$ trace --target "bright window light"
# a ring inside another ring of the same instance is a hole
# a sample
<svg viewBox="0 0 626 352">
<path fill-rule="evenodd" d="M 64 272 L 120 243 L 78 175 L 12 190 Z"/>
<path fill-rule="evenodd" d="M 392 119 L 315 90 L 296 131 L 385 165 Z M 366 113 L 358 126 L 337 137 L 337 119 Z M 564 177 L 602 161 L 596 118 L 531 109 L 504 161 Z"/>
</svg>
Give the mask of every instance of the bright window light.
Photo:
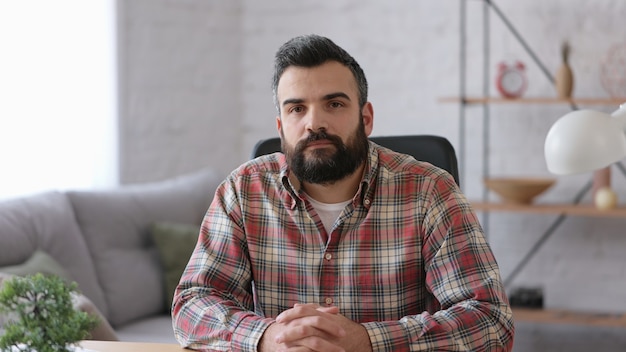
<svg viewBox="0 0 626 352">
<path fill-rule="evenodd" d="M 115 0 L 2 0 L 0 7 L 0 198 L 10 197 L 49 190 L 87 189 L 117 185 L 117 134 Z"/>
</svg>

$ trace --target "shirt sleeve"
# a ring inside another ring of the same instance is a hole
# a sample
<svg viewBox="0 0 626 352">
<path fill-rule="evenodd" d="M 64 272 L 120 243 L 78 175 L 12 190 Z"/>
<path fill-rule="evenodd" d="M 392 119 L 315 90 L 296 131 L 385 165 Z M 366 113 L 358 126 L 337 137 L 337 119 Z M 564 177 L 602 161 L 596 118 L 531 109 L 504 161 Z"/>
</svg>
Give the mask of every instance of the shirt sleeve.
<svg viewBox="0 0 626 352">
<path fill-rule="evenodd" d="M 478 220 L 470 205 L 458 188 L 447 182 L 433 183 L 430 200 L 425 203 L 423 231 L 425 235 L 422 250 L 426 276 L 425 283 L 434 298 L 422 314 L 403 317 L 400 321 L 372 322 L 363 324 L 368 332 L 374 351 L 511 351 L 513 343 L 514 325 L 511 311 L 500 276 L 496 260 L 486 240 Z"/>
<path fill-rule="evenodd" d="M 247 257 L 237 197 L 233 186 L 225 182 L 218 189 L 211 205 L 204 218 L 197 244 L 176 290 L 172 308 L 173 325 L 176 338 L 182 346 L 202 351 L 255 351 L 263 333 L 272 321 L 254 312 L 252 285 L 252 272 Z"/>
</svg>

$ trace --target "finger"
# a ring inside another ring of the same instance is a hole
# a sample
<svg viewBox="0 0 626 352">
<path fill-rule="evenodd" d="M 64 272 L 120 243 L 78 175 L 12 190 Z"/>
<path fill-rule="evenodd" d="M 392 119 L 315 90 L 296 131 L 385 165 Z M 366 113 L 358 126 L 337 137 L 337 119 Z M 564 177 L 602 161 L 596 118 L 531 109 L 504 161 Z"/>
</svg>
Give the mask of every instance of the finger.
<svg viewBox="0 0 626 352">
<path fill-rule="evenodd" d="M 307 316 L 318 315 L 317 309 L 322 307 L 317 304 L 304 304 L 296 303 L 293 308 L 286 310 L 278 315 L 276 318 L 276 321 L 282 323 L 292 320 Z"/>
<path fill-rule="evenodd" d="M 306 325 L 311 326 L 334 337 L 344 337 L 346 333 L 342 325 L 338 323 L 336 319 L 332 319 L 332 316 L 338 313 L 338 307 L 327 307 L 320 310 L 320 306 L 316 304 L 296 304 L 294 307 L 283 312 L 277 316 L 276 321 L 282 324 L 290 324 L 296 320 L 296 325 Z M 329 308 L 330 313 L 323 311 Z"/>
<path fill-rule="evenodd" d="M 325 316 L 316 315 L 314 316 L 306 316 L 292 320 L 285 324 L 279 323 L 284 325 L 284 329 L 276 337 L 278 343 L 300 340 L 300 339 L 311 336 L 315 336 L 327 339 L 332 339 L 344 337 L 346 334 L 345 329 L 334 319 L 330 319 L 329 315 Z"/>
<path fill-rule="evenodd" d="M 294 348 L 287 348 L 285 347 L 278 350 L 276 351 L 279 352 L 315 352 L 308 348 L 303 346 L 298 346 Z"/>
<path fill-rule="evenodd" d="M 281 349 L 281 351 L 295 352 L 298 351 L 325 352 L 346 352 L 341 346 L 336 345 L 325 339 L 317 337 L 308 337 L 293 342 L 284 344 L 287 349 Z"/>
<path fill-rule="evenodd" d="M 290 324 L 286 326 L 281 332 L 276 335 L 275 340 L 278 343 L 292 343 L 303 339 L 312 336 L 316 336 L 326 338 L 326 337 L 330 338 L 330 336 L 325 332 L 313 326 L 305 324 L 305 322 L 299 322 L 299 324 Z"/>
<path fill-rule="evenodd" d="M 320 306 L 319 304 L 313 303 L 296 303 L 295 302 L 294 307 L 304 307 L 319 308 Z"/>
<path fill-rule="evenodd" d="M 330 306 L 332 307 L 320 307 L 316 308 L 318 311 L 330 314 L 338 314 L 339 312 L 339 308 L 335 306 Z"/>
</svg>

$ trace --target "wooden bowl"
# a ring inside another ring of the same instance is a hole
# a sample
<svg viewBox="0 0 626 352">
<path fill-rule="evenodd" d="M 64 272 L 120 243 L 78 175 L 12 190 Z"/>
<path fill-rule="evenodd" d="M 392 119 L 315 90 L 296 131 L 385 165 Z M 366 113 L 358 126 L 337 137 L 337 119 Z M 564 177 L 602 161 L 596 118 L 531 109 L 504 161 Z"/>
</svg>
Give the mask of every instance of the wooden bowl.
<svg viewBox="0 0 626 352">
<path fill-rule="evenodd" d="M 488 178 L 484 180 L 484 182 L 488 189 L 499 195 L 505 203 L 528 204 L 532 203 L 533 199 L 548 189 L 554 184 L 556 180 L 552 178 Z"/>
</svg>

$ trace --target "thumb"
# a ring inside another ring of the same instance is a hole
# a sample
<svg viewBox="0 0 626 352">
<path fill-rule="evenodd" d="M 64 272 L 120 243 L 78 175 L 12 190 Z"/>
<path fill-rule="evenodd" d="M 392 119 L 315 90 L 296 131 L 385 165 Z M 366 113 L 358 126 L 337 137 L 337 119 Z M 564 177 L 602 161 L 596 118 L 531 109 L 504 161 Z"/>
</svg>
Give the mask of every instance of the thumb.
<svg viewBox="0 0 626 352">
<path fill-rule="evenodd" d="M 317 310 L 322 312 L 331 314 L 335 314 L 339 313 L 339 308 L 335 306 L 331 306 L 329 307 L 318 307 Z"/>
</svg>

